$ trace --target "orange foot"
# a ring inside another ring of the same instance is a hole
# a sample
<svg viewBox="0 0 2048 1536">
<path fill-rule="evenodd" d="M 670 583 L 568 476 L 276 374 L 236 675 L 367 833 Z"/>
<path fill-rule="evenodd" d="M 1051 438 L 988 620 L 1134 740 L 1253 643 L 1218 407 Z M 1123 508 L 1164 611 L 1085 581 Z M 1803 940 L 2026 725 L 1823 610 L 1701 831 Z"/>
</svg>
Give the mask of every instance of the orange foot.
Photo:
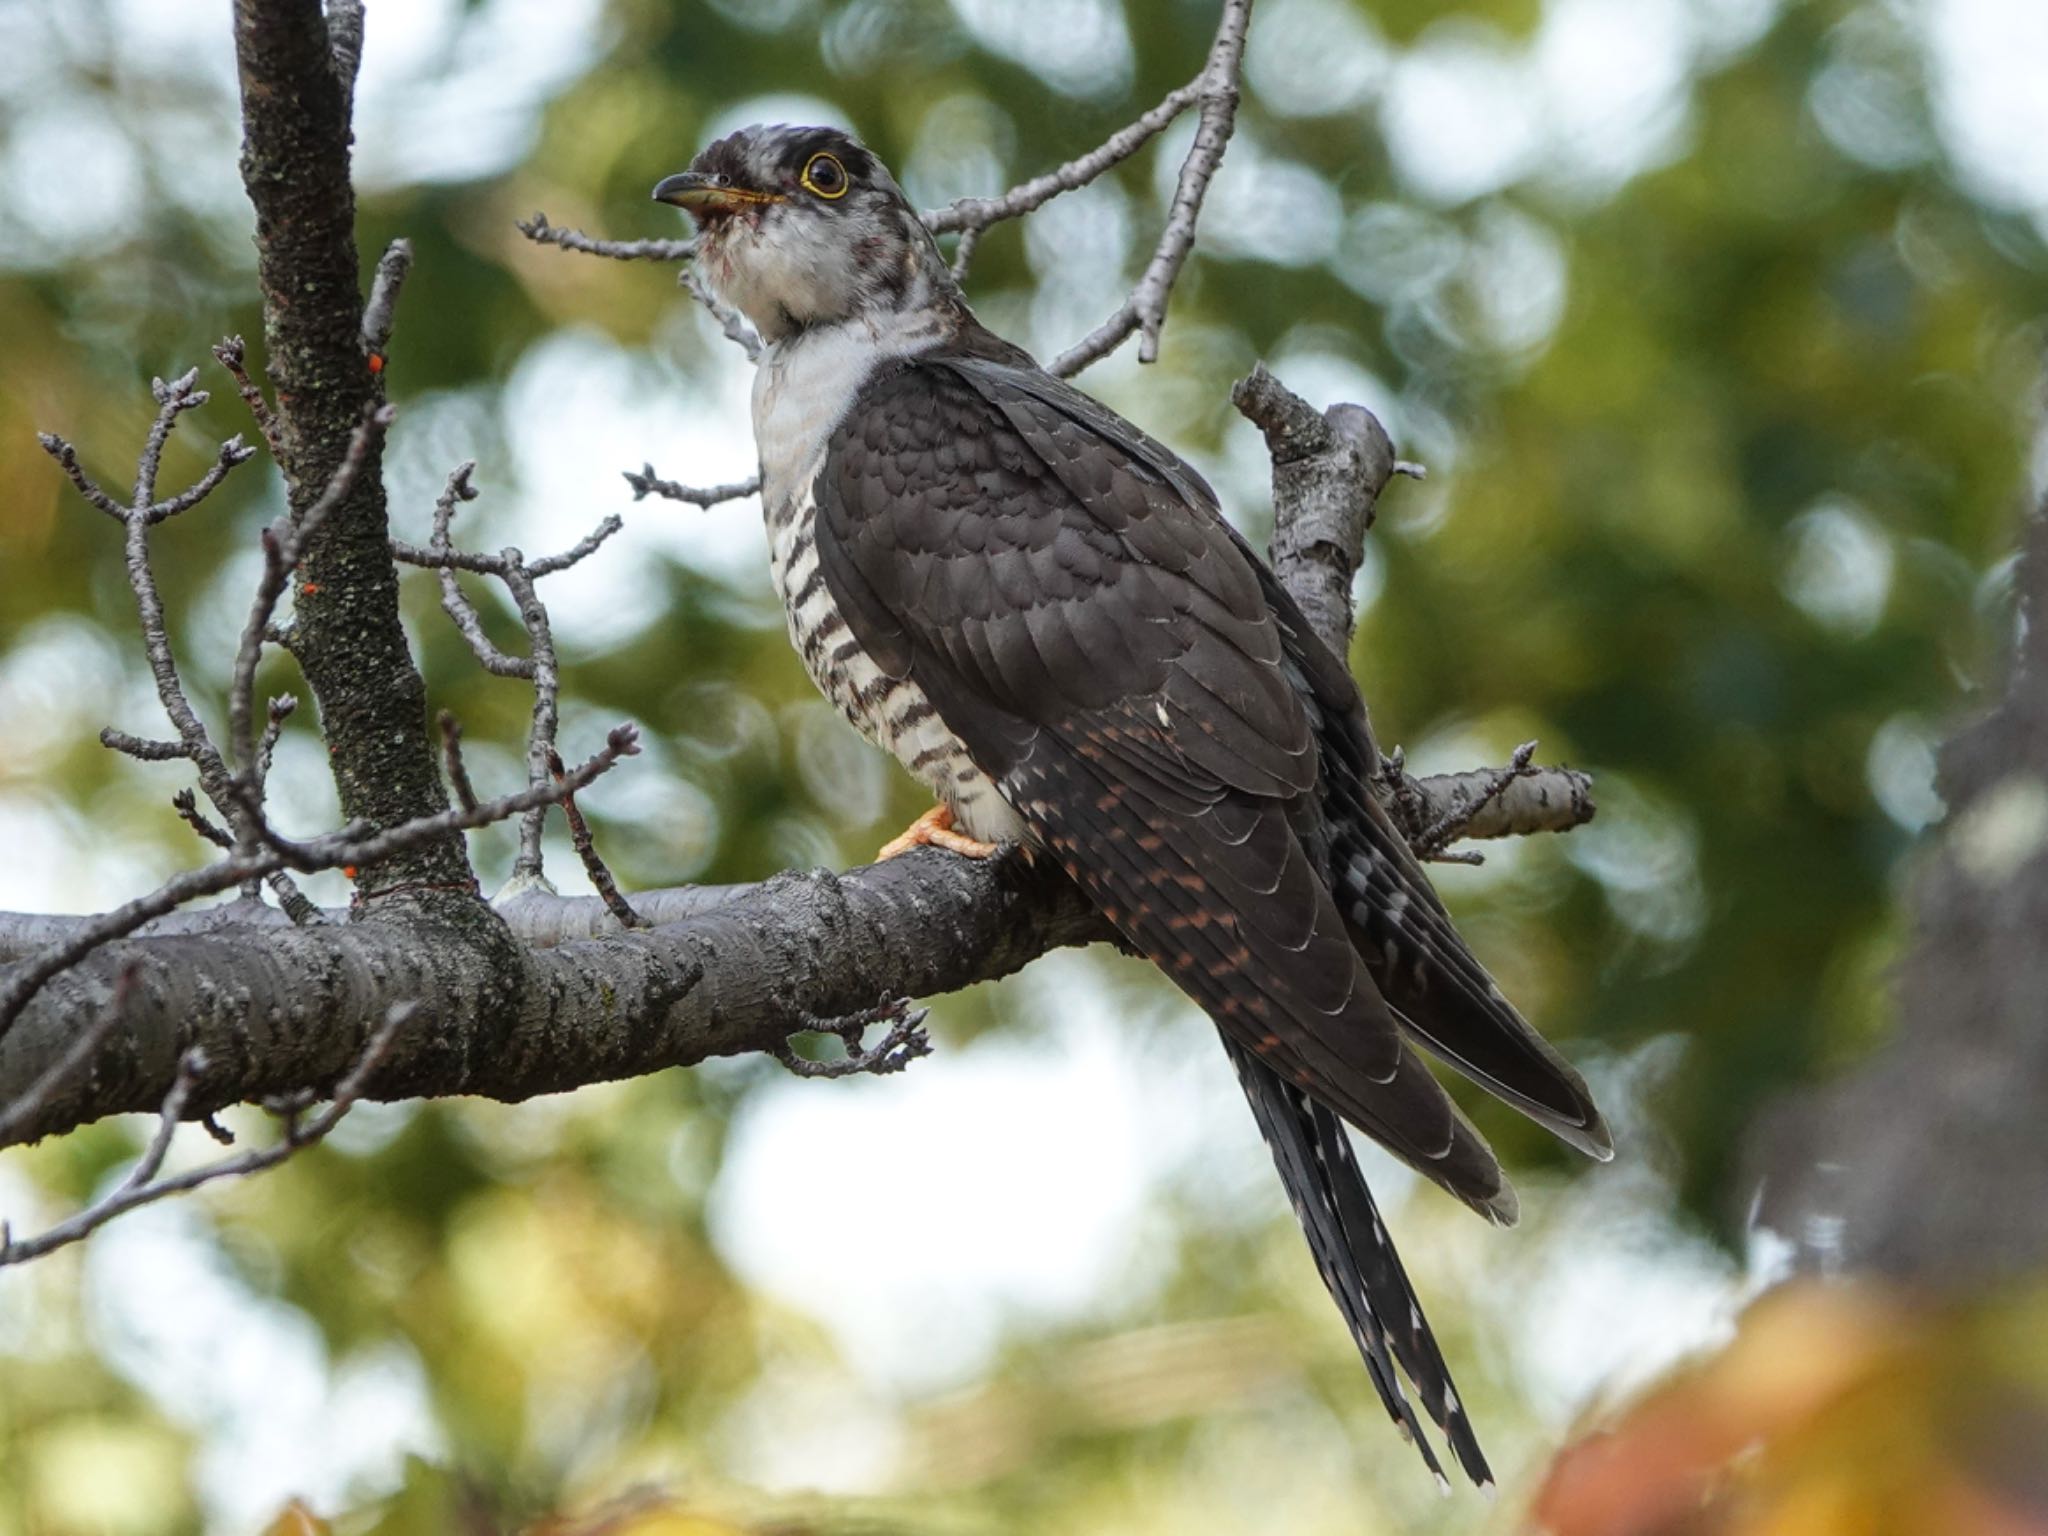
<svg viewBox="0 0 2048 1536">
<path fill-rule="evenodd" d="M 945 848 L 963 856 L 977 859 L 990 857 L 998 852 L 998 845 L 980 840 L 954 830 L 954 813 L 950 806 L 940 803 L 918 818 L 901 834 L 882 847 L 877 854 L 877 862 L 894 858 L 920 845 L 933 845 Z"/>
</svg>

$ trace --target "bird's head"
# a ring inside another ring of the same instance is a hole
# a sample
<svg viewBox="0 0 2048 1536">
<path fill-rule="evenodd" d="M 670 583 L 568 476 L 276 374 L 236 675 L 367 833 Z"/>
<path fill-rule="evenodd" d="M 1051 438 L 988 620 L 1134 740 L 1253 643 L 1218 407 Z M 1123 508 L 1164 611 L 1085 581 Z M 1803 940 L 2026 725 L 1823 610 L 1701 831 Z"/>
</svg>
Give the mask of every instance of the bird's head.
<svg viewBox="0 0 2048 1536">
<path fill-rule="evenodd" d="M 715 294 L 741 311 L 771 343 L 806 328 L 918 308 L 953 298 L 957 292 L 935 241 L 883 164 L 849 135 L 835 128 L 752 126 L 718 140 L 699 153 L 687 171 L 660 181 L 652 196 L 691 212 L 699 228 L 696 268 Z"/>
</svg>

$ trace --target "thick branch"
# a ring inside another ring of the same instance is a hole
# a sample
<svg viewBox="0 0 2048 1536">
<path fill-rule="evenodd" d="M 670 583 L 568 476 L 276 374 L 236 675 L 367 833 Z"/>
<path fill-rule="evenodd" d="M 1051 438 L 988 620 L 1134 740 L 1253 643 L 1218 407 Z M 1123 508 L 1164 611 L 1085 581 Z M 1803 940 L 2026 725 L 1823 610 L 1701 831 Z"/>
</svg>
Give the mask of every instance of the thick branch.
<svg viewBox="0 0 2048 1536">
<path fill-rule="evenodd" d="M 16 1101 L 86 1019 L 109 1007 L 123 973 L 134 967 L 124 1026 L 95 1056 L 92 1073 L 49 1094 L 5 1139 L 30 1141 L 117 1111 L 159 1109 L 186 1049 L 197 1043 L 213 1064 L 185 1113 L 334 1082 L 362 1052 L 368 1034 L 394 1004 L 418 1000 L 422 1023 L 400 1038 L 369 1092 L 379 1098 L 467 1093 L 512 1100 L 727 1055 L 777 1049 L 790 1034 L 873 1008 L 878 999 L 939 994 L 1014 971 L 1048 949 L 1106 936 L 1100 919 L 1058 873 L 1015 857 L 980 862 L 921 851 L 839 877 L 821 872 L 777 876 L 679 925 L 517 951 L 514 969 L 428 915 L 266 931 L 261 945 L 227 934 L 127 940 L 103 946 L 47 984 L 0 1045 L 0 1102 Z"/>
<path fill-rule="evenodd" d="M 338 31 L 331 36 L 318 0 L 236 0 L 234 15 L 244 126 L 242 176 L 254 209 L 269 372 L 276 387 L 275 427 L 294 512 L 301 517 L 337 473 L 357 424 L 382 404 L 381 374 L 367 360 L 349 162 L 349 98 L 336 70 L 348 68 L 355 6 L 337 5 Z M 400 625 L 397 577 L 389 557 L 380 445 L 373 445 L 348 494 L 308 542 L 298 572 L 293 650 L 315 692 L 343 815 L 387 826 L 439 812 L 447 804 L 427 738 L 424 689 Z M 453 837 L 405 852 L 379 881 L 425 892 L 467 890 L 472 880 L 462 843 Z"/>
<path fill-rule="evenodd" d="M 1397 464 L 1391 443 L 1377 419 L 1361 406 L 1339 403 L 1320 413 L 1259 364 L 1232 391 L 1233 405 L 1264 434 L 1273 466 L 1274 529 L 1268 558 L 1319 634 L 1340 657 L 1348 654 L 1354 625 L 1352 586 L 1378 501 Z"/>
</svg>

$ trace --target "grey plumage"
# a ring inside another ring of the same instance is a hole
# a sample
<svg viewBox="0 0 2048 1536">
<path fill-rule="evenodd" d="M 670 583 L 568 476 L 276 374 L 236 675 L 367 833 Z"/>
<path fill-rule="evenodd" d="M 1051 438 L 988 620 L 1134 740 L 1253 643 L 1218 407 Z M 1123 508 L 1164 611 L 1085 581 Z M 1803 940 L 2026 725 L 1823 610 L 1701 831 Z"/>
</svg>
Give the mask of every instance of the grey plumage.
<svg viewBox="0 0 2048 1536">
<path fill-rule="evenodd" d="M 1606 1133 L 1579 1077 L 1516 1013 L 1459 938 L 1420 867 L 1367 786 L 1378 761 L 1354 682 L 1223 516 L 1207 483 L 1167 449 L 979 326 L 896 184 L 866 150 L 834 130 L 774 128 L 722 139 L 656 192 L 698 215 L 703 274 L 769 341 L 753 397 L 772 561 L 796 647 L 821 688 L 859 729 L 900 758 L 978 839 L 1024 842 L 1058 861 L 1117 928 L 1217 1023 L 1326 1281 L 1387 1407 L 1437 1467 L 1394 1369 L 1396 1361 L 1470 1476 L 1487 1480 L 1484 1459 L 1337 1119 L 1339 1115 L 1492 1220 L 1513 1221 L 1517 1206 L 1494 1155 L 1423 1064 L 1419 1044 L 1586 1152 L 1606 1155 Z"/>
</svg>

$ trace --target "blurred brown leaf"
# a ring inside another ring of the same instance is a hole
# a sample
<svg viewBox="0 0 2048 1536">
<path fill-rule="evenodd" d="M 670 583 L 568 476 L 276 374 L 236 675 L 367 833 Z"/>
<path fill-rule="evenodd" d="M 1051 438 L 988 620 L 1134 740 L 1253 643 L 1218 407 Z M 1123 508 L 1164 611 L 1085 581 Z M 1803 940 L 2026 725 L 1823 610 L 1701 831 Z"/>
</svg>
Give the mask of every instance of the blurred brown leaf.
<svg viewBox="0 0 2048 1536">
<path fill-rule="evenodd" d="M 332 1526 L 318 1517 L 300 1500 L 293 1498 L 266 1529 L 265 1536 L 331 1536 Z"/>
<path fill-rule="evenodd" d="M 2029 1336 L 2048 1312 L 2048 1295 L 2030 1294 L 1959 1305 L 1933 1304 L 1871 1287 L 1802 1282 L 1772 1292 L 1752 1307 L 1728 1347 L 1637 1401 L 1611 1426 L 1592 1432 L 1558 1454 L 1531 1511 L 1530 1528 L 1554 1536 L 2048 1536 L 2048 1506 L 2042 1468 L 2048 1460 L 2048 1369 L 2038 1348 L 2013 1350 L 2005 1341 Z"/>
</svg>

